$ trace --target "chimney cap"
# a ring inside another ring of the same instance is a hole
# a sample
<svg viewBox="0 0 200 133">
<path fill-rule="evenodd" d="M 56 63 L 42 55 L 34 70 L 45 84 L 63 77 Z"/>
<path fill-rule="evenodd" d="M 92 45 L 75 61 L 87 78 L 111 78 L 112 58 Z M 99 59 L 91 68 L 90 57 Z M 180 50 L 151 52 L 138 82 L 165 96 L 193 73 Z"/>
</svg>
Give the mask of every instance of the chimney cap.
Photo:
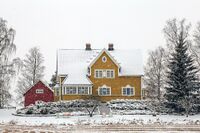
<svg viewBox="0 0 200 133">
<path fill-rule="evenodd" d="M 109 43 L 108 46 L 108 50 L 110 51 L 114 50 L 114 44 L 113 43 Z"/>
<path fill-rule="evenodd" d="M 90 43 L 86 43 L 85 51 L 86 50 L 91 50 L 91 44 Z"/>
</svg>

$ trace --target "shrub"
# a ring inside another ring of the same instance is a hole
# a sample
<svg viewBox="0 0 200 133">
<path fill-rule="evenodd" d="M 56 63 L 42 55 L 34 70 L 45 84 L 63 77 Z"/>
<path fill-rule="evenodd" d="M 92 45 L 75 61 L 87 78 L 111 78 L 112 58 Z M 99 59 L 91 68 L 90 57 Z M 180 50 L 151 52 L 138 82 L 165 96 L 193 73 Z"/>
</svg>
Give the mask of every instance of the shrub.
<svg viewBox="0 0 200 133">
<path fill-rule="evenodd" d="M 42 108 L 40 112 L 42 114 L 48 114 L 48 112 L 47 108 Z"/>
<path fill-rule="evenodd" d="M 33 114 L 33 110 L 32 109 L 28 109 L 26 112 L 26 114 Z"/>
</svg>

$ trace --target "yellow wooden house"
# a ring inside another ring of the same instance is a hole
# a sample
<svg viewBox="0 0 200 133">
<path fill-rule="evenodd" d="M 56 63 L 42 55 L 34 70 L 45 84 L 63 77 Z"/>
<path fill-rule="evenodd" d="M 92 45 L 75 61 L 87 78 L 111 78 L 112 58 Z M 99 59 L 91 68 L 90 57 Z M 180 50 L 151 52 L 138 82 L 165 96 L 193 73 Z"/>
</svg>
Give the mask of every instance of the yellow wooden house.
<svg viewBox="0 0 200 133">
<path fill-rule="evenodd" d="M 89 95 L 98 96 L 101 101 L 107 101 L 117 99 L 142 99 L 141 92 L 141 78 L 143 74 L 142 59 L 142 54 L 140 50 L 124 50 L 114 49 L 113 44 L 109 44 L 107 49 L 92 49 L 90 44 L 86 44 L 86 49 L 62 49 L 58 50 L 57 55 L 57 71 L 58 79 L 58 83 L 54 89 L 55 101 L 62 100 L 66 100 L 83 99 Z"/>
</svg>

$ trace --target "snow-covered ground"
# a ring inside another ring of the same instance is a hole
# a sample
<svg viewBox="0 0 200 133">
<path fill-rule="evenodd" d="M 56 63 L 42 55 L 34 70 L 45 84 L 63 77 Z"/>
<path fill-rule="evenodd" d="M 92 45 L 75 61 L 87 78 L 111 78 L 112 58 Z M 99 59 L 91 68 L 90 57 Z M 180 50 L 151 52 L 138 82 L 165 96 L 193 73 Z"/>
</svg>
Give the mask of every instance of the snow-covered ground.
<svg viewBox="0 0 200 133">
<path fill-rule="evenodd" d="M 200 115 L 195 115 L 187 117 L 186 116 L 168 115 L 153 116 L 151 115 L 114 115 L 110 116 L 94 115 L 92 118 L 88 116 L 76 116 L 60 117 L 60 118 L 56 116 L 48 117 L 27 117 L 15 116 L 11 114 L 16 112 L 15 111 L 14 109 L 8 109 L 10 110 L 4 109 L 0 109 L 0 124 L 4 124 L 25 125 L 56 125 L 61 126 L 72 125 L 70 126 L 77 125 L 104 125 L 123 124 L 127 125 L 129 124 L 142 125 L 146 124 L 149 125 L 153 124 L 154 125 L 176 125 L 174 124 L 183 125 L 199 125 L 200 127 Z"/>
</svg>

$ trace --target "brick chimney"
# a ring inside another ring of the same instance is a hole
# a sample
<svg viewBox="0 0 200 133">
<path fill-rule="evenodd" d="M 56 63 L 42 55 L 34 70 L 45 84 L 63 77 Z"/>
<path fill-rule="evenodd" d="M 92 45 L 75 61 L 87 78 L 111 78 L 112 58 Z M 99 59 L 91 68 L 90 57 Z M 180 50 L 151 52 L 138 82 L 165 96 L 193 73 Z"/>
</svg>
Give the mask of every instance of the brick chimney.
<svg viewBox="0 0 200 133">
<path fill-rule="evenodd" d="M 91 50 L 91 44 L 90 43 L 86 43 L 85 51 L 86 50 Z"/>
<path fill-rule="evenodd" d="M 111 43 L 108 44 L 108 49 L 109 51 L 113 51 L 114 49 L 114 45 Z"/>
</svg>

